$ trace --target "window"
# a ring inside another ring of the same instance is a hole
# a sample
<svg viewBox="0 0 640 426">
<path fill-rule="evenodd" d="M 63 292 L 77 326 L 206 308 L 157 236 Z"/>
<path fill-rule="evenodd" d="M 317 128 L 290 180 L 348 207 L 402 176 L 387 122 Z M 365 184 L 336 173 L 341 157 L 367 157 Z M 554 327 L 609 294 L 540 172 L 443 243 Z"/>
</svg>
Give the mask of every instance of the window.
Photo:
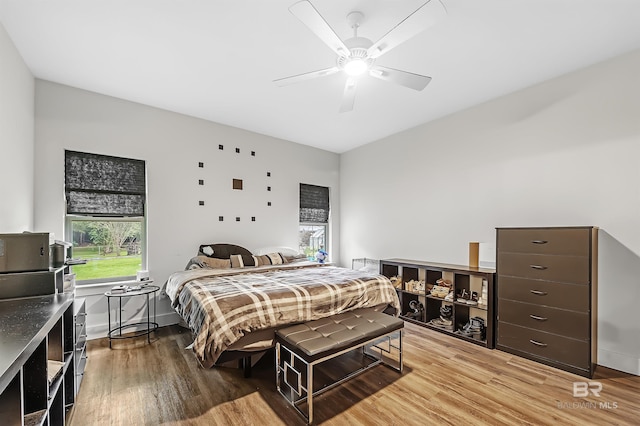
<svg viewBox="0 0 640 426">
<path fill-rule="evenodd" d="M 71 151 L 65 152 L 66 239 L 73 243 L 73 258 L 87 260 L 86 265 L 74 265 L 73 270 L 79 283 L 101 282 L 134 279 L 138 270 L 146 268 L 145 208 L 146 200 L 145 161 Z"/>
<path fill-rule="evenodd" d="M 319 186 L 304 184 L 300 184 L 299 242 L 299 251 L 311 258 L 315 257 L 315 253 L 320 249 L 327 250 L 328 246 L 329 199 L 329 188 Z"/>
</svg>

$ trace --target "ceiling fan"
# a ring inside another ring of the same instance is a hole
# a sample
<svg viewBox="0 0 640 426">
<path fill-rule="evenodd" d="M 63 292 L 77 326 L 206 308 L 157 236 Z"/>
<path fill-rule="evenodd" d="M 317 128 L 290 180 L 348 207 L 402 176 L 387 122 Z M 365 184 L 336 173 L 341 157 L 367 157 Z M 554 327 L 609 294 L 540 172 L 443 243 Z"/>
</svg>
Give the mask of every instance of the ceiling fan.
<svg viewBox="0 0 640 426">
<path fill-rule="evenodd" d="M 309 0 L 303 0 L 294 4 L 289 8 L 290 12 L 300 20 L 330 48 L 338 55 L 335 66 L 324 69 L 274 80 L 275 85 L 284 86 L 319 77 L 327 76 L 343 71 L 347 76 L 340 112 L 347 112 L 353 109 L 358 78 L 367 73 L 371 76 L 382 80 L 392 82 L 405 87 L 420 91 L 431 81 L 431 77 L 391 68 L 381 66 L 375 64 L 376 59 L 434 24 L 446 14 L 446 10 L 439 0 L 428 0 L 394 27 L 375 43 L 366 38 L 358 36 L 357 32 L 364 18 L 364 14 L 359 11 L 352 11 L 347 16 L 347 20 L 353 31 L 353 37 L 343 41 L 337 35 Z"/>
</svg>

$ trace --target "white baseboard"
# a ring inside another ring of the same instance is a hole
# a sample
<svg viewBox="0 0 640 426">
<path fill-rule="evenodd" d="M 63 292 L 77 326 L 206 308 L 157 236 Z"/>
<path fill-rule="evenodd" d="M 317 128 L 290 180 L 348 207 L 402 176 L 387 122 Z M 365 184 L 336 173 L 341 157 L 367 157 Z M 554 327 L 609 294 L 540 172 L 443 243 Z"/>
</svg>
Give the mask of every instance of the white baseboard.
<svg viewBox="0 0 640 426">
<path fill-rule="evenodd" d="M 600 348 L 598 348 L 598 357 L 597 364 L 606 367 L 638 376 L 640 376 L 640 359 L 627 354 L 623 354 Z"/>
</svg>

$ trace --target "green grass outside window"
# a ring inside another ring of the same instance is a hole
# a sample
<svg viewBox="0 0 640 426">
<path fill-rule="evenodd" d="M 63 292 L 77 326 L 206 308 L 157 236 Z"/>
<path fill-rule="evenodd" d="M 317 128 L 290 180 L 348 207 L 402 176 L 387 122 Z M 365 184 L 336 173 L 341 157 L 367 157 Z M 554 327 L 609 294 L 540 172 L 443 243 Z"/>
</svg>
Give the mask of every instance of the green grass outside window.
<svg viewBox="0 0 640 426">
<path fill-rule="evenodd" d="M 126 250 L 122 250 L 119 257 L 114 253 L 103 254 L 105 253 L 97 247 L 93 246 L 89 247 L 74 248 L 74 258 L 83 259 L 87 259 L 87 264 L 83 265 L 75 265 L 71 268 L 76 275 L 76 281 L 89 280 L 120 277 L 135 276 L 137 271 L 141 269 L 142 259 L 140 255 L 127 256 Z"/>
</svg>

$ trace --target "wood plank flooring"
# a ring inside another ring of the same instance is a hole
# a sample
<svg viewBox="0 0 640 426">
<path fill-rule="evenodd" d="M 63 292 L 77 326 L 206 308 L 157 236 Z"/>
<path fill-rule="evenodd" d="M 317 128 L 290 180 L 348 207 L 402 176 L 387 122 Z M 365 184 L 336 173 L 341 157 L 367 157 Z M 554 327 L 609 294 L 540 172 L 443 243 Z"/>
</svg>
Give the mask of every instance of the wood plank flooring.
<svg viewBox="0 0 640 426">
<path fill-rule="evenodd" d="M 600 397 L 573 398 L 573 383 L 587 379 L 496 350 L 490 350 L 408 323 L 405 328 L 404 349 L 405 372 L 401 375 L 385 366 L 378 366 L 315 399 L 314 416 L 317 424 L 335 425 L 640 425 L 640 378 L 599 366 L 593 379 L 603 384 Z M 253 368 L 253 378 L 244 379 L 240 370 L 231 368 L 201 369 L 191 351 L 184 348 L 191 343 L 191 332 L 177 326 L 159 328 L 149 345 L 144 338 L 113 342 L 114 349 L 109 350 L 107 338 L 88 342 L 88 362 L 83 382 L 68 423 L 73 426 L 100 425 L 301 425 L 305 422 L 275 389 L 273 354 L 266 355 Z"/>
</svg>

